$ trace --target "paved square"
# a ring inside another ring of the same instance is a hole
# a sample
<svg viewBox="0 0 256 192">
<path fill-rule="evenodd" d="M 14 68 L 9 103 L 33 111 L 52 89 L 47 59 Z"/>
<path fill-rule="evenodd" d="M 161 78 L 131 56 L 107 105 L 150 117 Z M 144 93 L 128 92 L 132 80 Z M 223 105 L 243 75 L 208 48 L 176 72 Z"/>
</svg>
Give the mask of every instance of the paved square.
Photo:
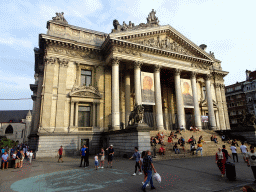
<svg viewBox="0 0 256 192">
<path fill-rule="evenodd" d="M 113 168 L 107 168 L 95 170 L 93 166 L 94 164 L 92 156 L 90 159 L 90 164 L 89 168 L 79 167 L 80 162 L 80 158 L 72 158 L 64 157 L 64 163 L 57 163 L 57 159 L 50 158 L 36 159 L 31 166 L 25 161 L 23 168 L 3 170 L 0 171 L 0 191 L 7 192 L 11 191 L 30 192 L 48 191 L 46 192 L 69 191 L 141 191 L 143 175 L 131 176 L 134 172 L 135 161 L 121 158 L 115 158 Z M 153 182 L 156 188 L 154 191 L 216 191 L 240 191 L 241 186 L 248 184 L 256 188 L 256 185 L 251 183 L 254 181 L 252 172 L 243 161 L 241 155 L 239 158 L 240 162 L 236 164 L 237 181 L 229 181 L 226 177 L 222 178 L 215 162 L 215 157 L 199 157 L 187 159 L 180 159 L 160 161 L 155 161 L 154 164 L 157 171 L 162 177 L 162 183 Z M 147 191 L 153 191 L 148 186 Z"/>
</svg>

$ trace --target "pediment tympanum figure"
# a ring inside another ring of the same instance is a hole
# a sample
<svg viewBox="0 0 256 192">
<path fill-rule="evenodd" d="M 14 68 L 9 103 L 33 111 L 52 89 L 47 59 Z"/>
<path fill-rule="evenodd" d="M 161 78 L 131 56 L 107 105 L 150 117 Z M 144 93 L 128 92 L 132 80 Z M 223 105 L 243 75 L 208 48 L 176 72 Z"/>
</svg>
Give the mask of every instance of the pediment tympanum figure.
<svg viewBox="0 0 256 192">
<path fill-rule="evenodd" d="M 98 89 L 92 86 L 74 86 L 70 93 L 69 92 L 70 97 L 77 97 L 90 98 L 101 99 L 101 95 L 98 90 Z"/>
</svg>

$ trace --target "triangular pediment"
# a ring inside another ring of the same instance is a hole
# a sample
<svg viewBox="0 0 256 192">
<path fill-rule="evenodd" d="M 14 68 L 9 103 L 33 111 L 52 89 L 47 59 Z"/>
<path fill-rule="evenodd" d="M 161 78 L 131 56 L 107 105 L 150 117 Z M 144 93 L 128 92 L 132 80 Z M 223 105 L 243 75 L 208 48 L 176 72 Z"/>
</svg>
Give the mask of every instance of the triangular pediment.
<svg viewBox="0 0 256 192">
<path fill-rule="evenodd" d="M 152 48 L 156 48 L 162 51 L 167 51 L 194 57 L 199 58 L 212 62 L 216 59 L 213 56 L 206 52 L 198 46 L 177 31 L 169 25 L 154 27 L 144 29 L 144 28 L 139 29 L 135 30 L 125 31 L 110 34 L 110 39 L 115 40 L 119 40 L 123 42 L 130 42 L 134 44 L 148 47 Z"/>
</svg>

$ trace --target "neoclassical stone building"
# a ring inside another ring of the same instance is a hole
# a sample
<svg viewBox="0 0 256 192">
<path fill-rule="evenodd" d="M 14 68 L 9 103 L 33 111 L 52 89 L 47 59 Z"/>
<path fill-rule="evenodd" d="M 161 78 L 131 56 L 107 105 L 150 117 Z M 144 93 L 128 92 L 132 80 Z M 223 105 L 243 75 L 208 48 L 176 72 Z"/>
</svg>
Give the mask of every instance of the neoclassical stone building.
<svg viewBox="0 0 256 192">
<path fill-rule="evenodd" d="M 205 52 L 206 45 L 196 45 L 169 25 L 160 26 L 154 10 L 152 10 L 147 17 L 147 22 L 136 25 L 130 22 L 120 25 L 117 19 L 113 21 L 114 30 L 109 34 L 69 25 L 62 13 L 56 13 L 56 17 L 47 22 L 47 34 L 39 34 L 39 48 L 35 48 L 35 84 L 30 85 L 33 92 L 33 112 L 31 136 L 31 140 L 38 142 L 38 155 L 43 156 L 53 155 L 59 146 L 63 145 L 68 153 L 78 150 L 85 141 L 89 145 L 92 153 L 97 151 L 99 147 L 111 143 L 121 143 L 130 143 L 122 137 L 122 132 L 118 130 L 127 128 L 129 116 L 135 105 L 143 105 L 145 109 L 144 122 L 154 130 L 172 130 L 183 125 L 187 128 L 192 125 L 201 129 L 206 128 L 217 130 L 225 130 L 230 128 L 226 102 L 224 82 L 223 77 L 229 74 L 221 69 L 221 61 L 215 59 L 214 54 Z M 149 148 L 149 136 L 141 132 L 136 137 L 141 143 L 139 145 L 144 149 Z M 202 118 L 207 119 L 209 123 L 202 123 Z M 50 147 L 54 152 L 47 151 Z M 112 138 L 118 138 L 115 142 Z"/>
</svg>

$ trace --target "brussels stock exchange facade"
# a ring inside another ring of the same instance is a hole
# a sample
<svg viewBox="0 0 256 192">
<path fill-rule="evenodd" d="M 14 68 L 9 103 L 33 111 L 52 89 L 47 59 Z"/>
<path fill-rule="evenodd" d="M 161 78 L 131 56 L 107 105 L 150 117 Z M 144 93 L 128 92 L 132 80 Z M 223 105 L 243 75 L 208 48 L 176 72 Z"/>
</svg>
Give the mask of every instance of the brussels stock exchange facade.
<svg viewBox="0 0 256 192">
<path fill-rule="evenodd" d="M 97 153 L 99 148 L 114 143 L 114 148 L 122 150 L 119 143 L 132 143 L 129 150 L 136 145 L 143 149 L 149 149 L 149 130 L 171 130 L 181 126 L 187 127 L 195 126 L 200 129 L 207 128 L 217 130 L 225 130 L 230 128 L 226 103 L 223 77 L 229 73 L 222 71 L 220 60 L 215 59 L 214 54 L 205 52 L 205 45 L 197 46 L 169 25 L 160 26 L 154 10 L 152 10 L 147 17 L 147 22 L 136 25 L 130 22 L 121 24 L 116 20 L 112 21 L 114 28 L 110 34 L 95 31 L 69 25 L 62 13 L 56 13 L 56 17 L 47 22 L 47 34 L 39 34 L 39 48 L 35 48 L 35 84 L 30 85 L 33 95 L 33 113 L 30 140 L 37 142 L 38 156 L 54 156 L 60 145 L 64 145 L 64 151 L 71 154 L 76 151 L 85 143 L 89 146 L 91 153 Z M 141 130 L 124 136 L 124 130 L 128 127 L 129 116 L 135 105 L 144 105 L 144 115 L 143 120 L 151 129 L 145 131 Z M 206 118 L 207 123 L 201 121 Z M 135 135 L 136 139 L 131 139 Z"/>
</svg>

